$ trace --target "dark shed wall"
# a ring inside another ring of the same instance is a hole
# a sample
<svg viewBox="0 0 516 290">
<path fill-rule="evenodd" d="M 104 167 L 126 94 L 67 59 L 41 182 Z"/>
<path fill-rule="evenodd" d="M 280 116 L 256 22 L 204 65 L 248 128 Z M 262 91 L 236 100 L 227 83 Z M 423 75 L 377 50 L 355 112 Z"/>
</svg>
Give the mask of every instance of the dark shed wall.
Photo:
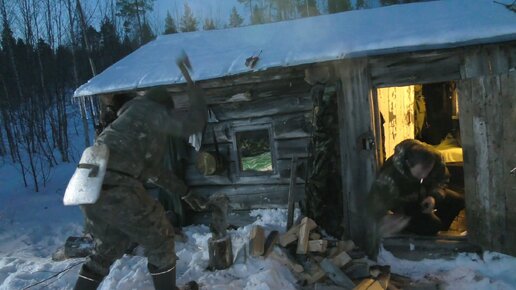
<svg viewBox="0 0 516 290">
<path fill-rule="evenodd" d="M 461 137 L 464 150 L 464 161 L 466 200 L 466 210 L 469 238 L 487 249 L 516 255 L 516 203 L 516 174 L 510 171 L 516 167 L 516 136 L 514 128 L 516 121 L 516 112 L 514 107 L 516 103 L 516 64 L 513 57 L 516 47 L 512 51 L 495 47 L 474 49 L 465 55 L 465 62 L 462 70 L 465 80 L 458 82 L 460 107 Z"/>
<path fill-rule="evenodd" d="M 208 124 L 203 141 L 202 150 L 215 151 L 213 132 L 215 133 L 219 151 L 228 161 L 229 169 L 221 174 L 213 176 L 203 176 L 197 169 L 194 162 L 197 154 L 194 150 L 190 151 L 189 163 L 186 169 L 186 180 L 188 185 L 198 192 L 207 196 L 217 192 L 222 192 L 228 195 L 233 210 L 246 210 L 258 208 L 286 207 L 287 203 L 291 159 L 294 155 L 299 157 L 299 164 L 306 163 L 311 133 L 312 102 L 309 84 L 304 84 L 293 87 L 288 86 L 281 91 L 275 90 L 275 94 L 271 95 L 265 90 L 260 90 L 260 83 L 251 93 L 250 101 L 224 103 L 212 105 L 211 108 L 218 122 Z M 237 169 L 238 161 L 235 152 L 234 131 L 254 127 L 264 126 L 270 127 L 272 132 L 272 155 L 276 162 L 276 170 L 272 175 L 254 176 L 239 176 Z M 304 176 L 299 176 L 297 195 L 303 195 Z"/>
</svg>

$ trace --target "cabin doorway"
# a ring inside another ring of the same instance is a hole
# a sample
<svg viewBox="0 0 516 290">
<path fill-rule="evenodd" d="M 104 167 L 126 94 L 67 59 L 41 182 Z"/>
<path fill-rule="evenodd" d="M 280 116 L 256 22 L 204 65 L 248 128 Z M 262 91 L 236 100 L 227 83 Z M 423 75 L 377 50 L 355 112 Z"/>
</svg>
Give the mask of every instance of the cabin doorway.
<svg viewBox="0 0 516 290">
<path fill-rule="evenodd" d="M 380 134 L 379 138 L 378 155 L 380 164 L 394 154 L 394 149 L 397 144 L 406 139 L 417 139 L 433 146 L 442 155 L 450 174 L 450 180 L 448 188 L 459 195 L 465 197 L 463 162 L 463 153 L 461 145 L 459 120 L 460 116 L 459 97 L 455 82 L 440 82 L 427 84 L 415 84 L 406 86 L 378 88 L 376 92 L 378 107 L 378 118 L 377 130 Z M 450 226 L 442 229 L 437 236 L 463 237 L 467 235 L 467 228 L 464 208 L 453 220 Z"/>
</svg>

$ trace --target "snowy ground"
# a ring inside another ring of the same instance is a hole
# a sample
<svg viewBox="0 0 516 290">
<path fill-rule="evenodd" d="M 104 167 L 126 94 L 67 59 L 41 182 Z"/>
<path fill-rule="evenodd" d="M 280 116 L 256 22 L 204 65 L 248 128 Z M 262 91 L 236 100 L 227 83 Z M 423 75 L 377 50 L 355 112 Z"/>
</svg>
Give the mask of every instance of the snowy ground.
<svg viewBox="0 0 516 290">
<path fill-rule="evenodd" d="M 72 289 L 83 259 L 72 259 L 60 262 L 51 261 L 51 254 L 63 244 L 68 236 L 80 236 L 82 232 L 82 215 L 78 207 L 66 207 L 62 205 L 62 196 L 67 183 L 74 170 L 75 164 L 62 164 L 53 169 L 52 178 L 43 191 L 38 193 L 23 187 L 18 171 L 10 164 L 5 161 L 0 164 L 0 290 L 35 289 Z M 240 259 L 228 270 L 212 272 L 205 270 L 208 264 L 207 240 L 210 236 L 208 227 L 201 225 L 186 227 L 184 231 L 188 238 L 187 243 L 177 243 L 176 248 L 179 257 L 177 274 L 179 285 L 194 279 L 203 285 L 201 289 L 264 289 L 299 289 L 297 281 L 287 268 L 275 260 L 248 257 L 246 261 Z M 423 281 L 441 281 L 446 289 L 461 290 L 516 289 L 516 258 L 496 253 L 484 253 L 483 257 L 469 254 L 464 254 L 451 261 L 437 260 L 414 262 L 396 259 L 388 252 L 382 251 L 379 257 L 379 264 L 390 264 L 393 272 Z M 125 290 L 134 289 L 149 290 L 154 289 L 146 268 L 146 259 L 139 256 L 126 256 L 114 264 L 110 275 L 101 285 L 100 290 L 114 289 Z M 251 213 L 256 219 L 255 224 L 263 225 L 267 231 L 285 229 L 286 210 L 259 210 Z M 248 240 L 249 234 L 252 224 L 229 232 L 232 237 L 234 257 Z M 79 149 L 83 138 L 79 135 L 74 135 L 76 145 Z M 75 160 L 80 156 L 80 150 L 75 150 Z M 43 280 L 46 282 L 31 286 Z"/>
</svg>

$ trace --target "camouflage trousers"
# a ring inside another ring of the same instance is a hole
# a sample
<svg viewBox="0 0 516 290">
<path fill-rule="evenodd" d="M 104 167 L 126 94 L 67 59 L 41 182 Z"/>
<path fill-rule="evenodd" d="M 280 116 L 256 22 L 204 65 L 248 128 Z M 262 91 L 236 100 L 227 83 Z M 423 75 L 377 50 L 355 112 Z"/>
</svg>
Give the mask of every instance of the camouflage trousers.
<svg viewBox="0 0 516 290">
<path fill-rule="evenodd" d="M 147 193 L 143 185 L 139 184 L 123 185 L 104 185 L 98 201 L 94 204 L 82 205 L 81 208 L 85 216 L 85 230 L 92 235 L 95 241 L 95 253 L 89 257 L 85 265 L 90 271 L 103 277 L 109 275 L 109 269 L 113 262 L 122 257 L 132 243 L 137 243 L 143 247 L 145 255 L 148 259 L 148 263 L 160 269 L 167 268 L 174 266 L 176 262 L 173 227 L 167 219 L 162 206 Z"/>
</svg>

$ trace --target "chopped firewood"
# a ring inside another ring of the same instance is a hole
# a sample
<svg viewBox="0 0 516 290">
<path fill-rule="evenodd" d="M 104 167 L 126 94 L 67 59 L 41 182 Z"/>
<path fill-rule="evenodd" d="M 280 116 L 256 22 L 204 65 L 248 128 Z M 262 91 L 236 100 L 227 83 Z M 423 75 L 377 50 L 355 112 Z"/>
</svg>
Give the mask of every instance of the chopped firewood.
<svg viewBox="0 0 516 290">
<path fill-rule="evenodd" d="M 296 253 L 299 254 L 306 254 L 308 251 L 308 244 L 310 231 L 317 227 L 316 223 L 314 221 L 307 217 L 306 217 L 302 219 L 299 230 L 298 237 L 298 244 Z"/>
<path fill-rule="evenodd" d="M 348 253 L 344 251 L 337 255 L 338 256 L 333 257 L 332 261 L 336 266 L 340 268 L 348 263 L 352 260 L 350 256 L 347 254 Z"/>
<path fill-rule="evenodd" d="M 328 276 L 334 283 L 347 289 L 353 289 L 355 285 L 354 284 L 350 278 L 344 273 L 335 265 L 334 265 L 332 261 L 327 258 L 325 258 L 320 264 L 321 268 L 325 271 Z"/>
<path fill-rule="evenodd" d="M 298 273 L 300 273 L 304 271 L 304 270 L 303 266 L 294 262 L 287 257 L 284 253 L 273 250 L 269 255 L 269 259 L 270 258 L 274 259 L 290 268 L 293 272 Z M 280 248 L 275 248 L 278 249 Z"/>
<path fill-rule="evenodd" d="M 249 251 L 251 256 L 261 256 L 264 252 L 264 248 L 265 236 L 263 227 L 257 225 L 252 228 L 250 235 L 249 247 Z"/>
<path fill-rule="evenodd" d="M 361 281 L 361 283 L 356 286 L 353 290 L 384 290 L 384 289 L 380 284 L 379 282 L 372 279 L 365 279 Z"/>
<path fill-rule="evenodd" d="M 289 244 L 297 240 L 298 238 L 298 233 L 300 226 L 300 224 L 299 224 L 292 227 L 285 233 L 280 236 L 280 240 L 279 241 L 281 246 L 285 247 Z"/>
<path fill-rule="evenodd" d="M 303 273 L 303 277 L 305 278 L 307 284 L 313 284 L 319 281 L 325 277 L 326 276 L 326 272 L 320 267 L 316 265 L 317 266 L 312 267 L 309 272 L 307 272 Z"/>
<path fill-rule="evenodd" d="M 390 266 L 386 265 L 385 266 L 379 265 L 371 265 L 369 271 L 370 271 L 370 275 L 374 278 L 378 277 L 381 273 L 390 274 Z"/>
<path fill-rule="evenodd" d="M 353 241 L 352 240 L 349 240 L 345 241 L 340 241 L 337 243 L 337 247 L 341 250 L 339 251 L 350 251 L 354 249 L 355 247 L 355 245 Z"/>
<path fill-rule="evenodd" d="M 311 240 L 309 241 L 308 242 L 308 250 L 311 252 L 325 252 L 327 248 L 327 244 L 328 244 L 327 240 Z"/>
<path fill-rule="evenodd" d="M 376 279 L 376 281 L 378 281 L 383 288 L 383 289 L 387 289 L 389 285 L 390 277 L 390 273 L 380 273 Z"/>
<path fill-rule="evenodd" d="M 266 257 L 268 256 L 278 242 L 279 238 L 279 232 L 275 230 L 274 230 L 270 232 L 266 239 L 264 247 L 264 252 L 263 256 Z"/>
<path fill-rule="evenodd" d="M 310 234 L 309 239 L 312 240 L 319 240 L 321 239 L 321 235 L 319 233 L 313 232 L 311 233 Z"/>
<path fill-rule="evenodd" d="M 347 251 L 348 254 L 353 260 L 365 258 L 366 256 L 365 252 L 361 250 L 357 249 L 354 249 L 350 251 Z"/>
</svg>

